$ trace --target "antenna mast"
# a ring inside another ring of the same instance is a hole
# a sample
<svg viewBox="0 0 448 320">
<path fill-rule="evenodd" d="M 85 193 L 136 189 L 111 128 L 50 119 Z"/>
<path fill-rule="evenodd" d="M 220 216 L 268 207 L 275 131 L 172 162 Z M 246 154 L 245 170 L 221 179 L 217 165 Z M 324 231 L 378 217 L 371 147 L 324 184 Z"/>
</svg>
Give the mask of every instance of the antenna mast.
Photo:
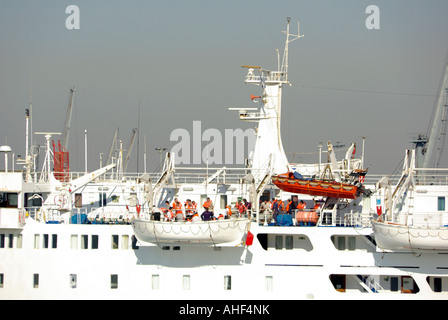
<svg viewBox="0 0 448 320">
<path fill-rule="evenodd" d="M 284 73 L 286 78 L 285 80 L 287 81 L 288 69 L 288 53 L 289 43 L 294 41 L 300 38 L 304 37 L 304 35 L 300 35 L 300 23 L 298 20 L 298 30 L 297 35 L 293 34 L 290 33 L 290 22 L 291 18 L 287 16 L 287 30 L 282 32 L 286 34 L 286 39 L 285 46 L 282 63 L 281 70 L 277 70 Z M 289 37 L 292 36 L 292 38 Z"/>
</svg>

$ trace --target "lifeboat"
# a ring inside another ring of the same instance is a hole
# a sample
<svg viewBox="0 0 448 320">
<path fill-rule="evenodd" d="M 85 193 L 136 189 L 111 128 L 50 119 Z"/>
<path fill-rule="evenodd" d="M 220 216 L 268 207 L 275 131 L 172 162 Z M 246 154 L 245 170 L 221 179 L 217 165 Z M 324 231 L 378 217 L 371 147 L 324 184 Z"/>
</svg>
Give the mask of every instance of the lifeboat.
<svg viewBox="0 0 448 320">
<path fill-rule="evenodd" d="M 350 184 L 328 181 L 297 179 L 295 178 L 293 173 L 289 171 L 289 173 L 277 175 L 272 177 L 272 182 L 280 189 L 288 192 L 302 194 L 306 194 L 314 196 L 355 199 L 359 197 L 361 193 L 360 187 Z"/>
<path fill-rule="evenodd" d="M 236 246 L 242 243 L 245 235 L 247 236 L 250 225 L 250 220 L 246 218 L 238 218 L 236 219 L 229 219 L 208 221 L 188 222 L 173 222 L 157 221 L 141 219 L 134 219 L 132 224 L 135 235 L 141 242 L 158 245 L 176 245 L 203 246 Z"/>
<path fill-rule="evenodd" d="M 416 250 L 429 251 L 448 251 L 448 227 L 443 227 L 433 228 L 422 226 L 411 226 L 381 221 L 373 221 L 372 225 L 377 245 L 380 249 L 387 251 L 400 252 L 408 252 Z"/>
</svg>

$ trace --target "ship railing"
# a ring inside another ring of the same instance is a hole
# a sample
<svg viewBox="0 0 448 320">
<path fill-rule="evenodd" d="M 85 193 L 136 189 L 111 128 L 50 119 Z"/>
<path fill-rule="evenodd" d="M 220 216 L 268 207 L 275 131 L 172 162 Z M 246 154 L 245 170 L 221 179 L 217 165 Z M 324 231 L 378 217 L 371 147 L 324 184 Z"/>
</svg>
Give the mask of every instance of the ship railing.
<svg viewBox="0 0 448 320">
<path fill-rule="evenodd" d="M 367 228 L 372 226 L 371 222 L 374 215 L 373 211 L 368 213 L 362 212 L 338 214 L 334 217 L 331 215 L 327 215 L 320 209 L 302 209 L 299 211 L 308 212 L 317 212 L 320 218 L 322 216 L 318 223 L 313 223 L 309 221 L 300 221 L 296 220 L 296 212 L 292 212 L 292 219 L 294 226 L 311 227 L 328 227 L 333 226 L 342 227 L 346 227 Z M 273 210 L 260 210 L 259 215 L 259 224 L 266 226 L 275 226 L 277 225 L 274 219 L 274 214 Z M 248 210 L 250 217 L 251 215 L 252 222 L 257 222 L 256 213 L 252 213 Z M 286 211 L 279 211 L 278 215 L 284 214 L 288 214 Z"/>
</svg>

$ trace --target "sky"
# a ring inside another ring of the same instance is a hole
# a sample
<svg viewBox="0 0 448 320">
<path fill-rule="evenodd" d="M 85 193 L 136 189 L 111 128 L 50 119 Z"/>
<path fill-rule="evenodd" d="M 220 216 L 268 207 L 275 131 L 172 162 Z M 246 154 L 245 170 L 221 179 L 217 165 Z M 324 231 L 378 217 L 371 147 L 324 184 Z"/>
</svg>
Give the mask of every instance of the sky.
<svg viewBox="0 0 448 320">
<path fill-rule="evenodd" d="M 84 129 L 88 138 L 88 171 L 98 169 L 100 152 L 107 155 L 116 127 L 125 147 L 129 143 L 132 129 L 139 127 L 139 172 L 143 170 L 144 135 L 148 157 L 148 172 L 159 168 L 160 159 L 155 147 L 170 148 L 177 143 L 169 140 L 171 132 L 180 127 L 192 132 L 193 121 L 201 121 L 202 129 L 215 128 L 223 132 L 227 129 L 250 128 L 253 124 L 240 121 L 236 112 L 228 111 L 229 107 L 257 107 L 250 100 L 250 94 L 259 95 L 261 88 L 244 83 L 245 70 L 240 65 L 257 65 L 273 70 L 277 64 L 276 49 L 284 50 L 286 17 L 291 17 L 291 32 L 296 32 L 298 19 L 303 37 L 289 45 L 289 79 L 292 85 L 283 89 L 282 134 L 284 147 L 292 161 L 318 162 L 318 144 L 329 140 L 348 145 L 355 141 L 360 147 L 365 136 L 365 164 L 372 173 L 391 173 L 400 163 L 412 137 L 427 131 L 448 47 L 448 0 L 320 0 L 266 1 L 237 0 L 216 1 L 194 0 L 183 1 L 113 0 L 41 0 L 0 0 L 0 144 L 10 144 L 16 155 L 25 153 L 25 109 L 33 102 L 33 131 L 62 132 L 71 87 L 76 87 L 76 91 L 69 142 L 71 171 L 84 171 Z M 376 5 L 379 10 L 379 29 L 369 30 L 366 26 L 366 7 Z M 79 7 L 80 29 L 67 29 L 66 20 L 70 15 L 65 10 L 70 4 Z M 128 171 L 137 171 L 137 144 L 135 144 Z M 44 145 L 43 136 L 37 136 L 36 143 Z"/>
</svg>

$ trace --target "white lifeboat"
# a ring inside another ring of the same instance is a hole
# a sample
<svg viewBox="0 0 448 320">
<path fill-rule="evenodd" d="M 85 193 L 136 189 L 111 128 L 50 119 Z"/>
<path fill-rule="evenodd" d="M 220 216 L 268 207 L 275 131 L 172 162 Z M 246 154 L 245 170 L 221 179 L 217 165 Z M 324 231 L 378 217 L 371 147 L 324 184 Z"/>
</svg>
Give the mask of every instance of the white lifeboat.
<svg viewBox="0 0 448 320">
<path fill-rule="evenodd" d="M 398 252 L 408 252 L 417 250 L 448 251 L 448 227 L 442 227 L 434 228 L 423 226 L 411 226 L 387 222 L 373 221 L 372 224 L 376 242 L 378 247 L 383 250 Z"/>
<path fill-rule="evenodd" d="M 237 219 L 232 219 L 192 222 L 169 222 L 148 220 L 136 219 L 132 223 L 135 235 L 139 241 L 152 244 L 161 245 L 174 245 L 172 244 L 198 246 L 235 246 L 240 245 L 250 226 L 250 220 L 246 218 L 239 218 Z"/>
</svg>

